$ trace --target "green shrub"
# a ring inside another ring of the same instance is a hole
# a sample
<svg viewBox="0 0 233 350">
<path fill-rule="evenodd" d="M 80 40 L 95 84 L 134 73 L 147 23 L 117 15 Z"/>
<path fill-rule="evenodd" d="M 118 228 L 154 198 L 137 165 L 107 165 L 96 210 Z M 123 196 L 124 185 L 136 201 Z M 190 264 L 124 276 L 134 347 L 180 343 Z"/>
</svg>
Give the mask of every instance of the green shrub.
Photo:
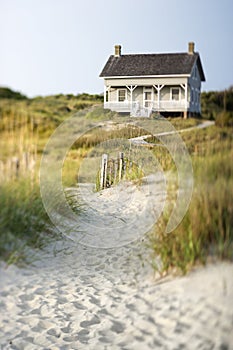
<svg viewBox="0 0 233 350">
<path fill-rule="evenodd" d="M 220 113 L 219 113 L 216 118 L 216 125 L 222 127 L 232 127 L 233 125 L 233 111 L 224 111 Z"/>
<path fill-rule="evenodd" d="M 216 91 L 202 92 L 201 97 L 201 104 L 202 116 L 206 119 L 216 119 L 217 115 L 222 111 L 224 110 L 229 111 L 233 111 L 233 86 L 231 86 L 227 89 L 222 91 Z"/>
<path fill-rule="evenodd" d="M 23 100 L 27 99 L 27 97 L 19 92 L 17 92 L 5 87 L 0 87 L 0 99 L 8 99 Z"/>
</svg>

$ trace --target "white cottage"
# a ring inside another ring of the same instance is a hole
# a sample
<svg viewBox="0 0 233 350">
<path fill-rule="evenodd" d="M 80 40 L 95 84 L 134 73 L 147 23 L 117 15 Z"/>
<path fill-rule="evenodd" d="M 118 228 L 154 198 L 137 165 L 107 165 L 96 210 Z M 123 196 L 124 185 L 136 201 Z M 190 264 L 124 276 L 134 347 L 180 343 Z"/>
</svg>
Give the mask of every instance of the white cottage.
<svg viewBox="0 0 233 350">
<path fill-rule="evenodd" d="M 205 82 L 205 77 L 199 53 L 194 51 L 194 43 L 190 42 L 188 46 L 188 52 L 182 53 L 146 54 L 132 54 L 122 55 L 121 49 L 121 45 L 115 45 L 115 54 L 110 56 L 101 73 L 100 77 L 104 78 L 104 108 L 119 112 L 130 113 L 136 116 L 145 115 L 149 115 L 151 111 L 155 111 L 165 115 L 182 115 L 185 117 L 201 113 L 200 99 L 201 87 L 201 82 Z"/>
</svg>

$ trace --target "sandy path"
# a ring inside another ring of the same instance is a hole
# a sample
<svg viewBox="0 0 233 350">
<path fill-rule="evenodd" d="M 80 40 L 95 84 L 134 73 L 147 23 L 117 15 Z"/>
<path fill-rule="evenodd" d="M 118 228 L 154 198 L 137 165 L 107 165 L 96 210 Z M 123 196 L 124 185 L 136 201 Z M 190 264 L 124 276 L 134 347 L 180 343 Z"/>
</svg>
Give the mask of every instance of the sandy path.
<svg viewBox="0 0 233 350">
<path fill-rule="evenodd" d="M 113 244 L 113 248 L 101 249 L 97 243 L 95 247 L 89 247 L 65 238 L 52 243 L 42 252 L 36 253 L 34 264 L 22 269 L 12 266 L 5 269 L 3 262 L 0 266 L 0 349 L 50 350 L 93 349 L 145 350 L 150 349 L 220 349 L 233 349 L 233 264 L 221 263 L 198 269 L 187 277 L 166 280 L 166 283 L 155 283 L 153 271 L 148 264 L 142 264 L 148 257 L 148 251 L 143 242 L 144 238 L 142 234 L 136 241 L 117 247 Z M 130 188 L 124 191 L 120 190 L 121 201 L 116 200 L 114 209 L 109 205 L 116 194 L 113 190 L 105 193 L 105 199 L 100 200 L 104 208 L 98 207 L 98 194 L 88 197 L 92 205 L 91 209 L 108 211 L 110 223 L 118 222 L 126 213 L 119 208 L 124 192 L 129 201 L 128 209 L 134 209 L 134 214 L 141 214 L 140 200 L 149 201 L 156 194 L 144 190 L 141 194 L 137 189 L 133 190 L 134 195 L 132 200 Z M 96 234 L 98 232 L 98 220 L 102 219 L 97 215 L 92 215 L 92 229 L 97 224 Z M 163 193 L 157 192 L 156 202 L 162 201 Z M 113 236 L 119 227 L 117 223 L 115 232 L 110 232 Z M 107 239 L 107 235 L 100 238 Z M 145 221 L 150 219 L 144 216 Z"/>
<path fill-rule="evenodd" d="M 195 126 L 190 127 L 183 129 L 177 129 L 170 131 L 166 131 L 154 134 L 155 137 L 161 136 L 165 136 L 183 133 L 191 131 L 197 129 L 204 129 L 214 125 L 215 123 L 215 121 L 206 120 L 201 123 Z M 144 135 L 136 137 L 130 139 L 133 143 L 138 144 L 144 145 L 148 145 L 148 143 L 146 140 L 146 139 L 151 137 L 151 135 L 149 133 L 148 135 Z"/>
<path fill-rule="evenodd" d="M 187 277 L 173 279 L 162 284 L 155 283 L 149 266 L 143 267 L 137 254 L 143 253 L 139 244 L 134 243 L 126 247 L 104 250 L 88 248 L 73 244 L 69 241 L 59 241 L 54 248 L 55 256 L 46 253 L 42 260 L 38 260 L 33 266 L 20 270 L 13 266 L 5 270 L 1 268 L 1 282 L 0 303 L 1 307 L 0 324 L 0 349 L 158 349 L 233 349 L 233 310 L 232 306 L 233 296 L 233 266 L 227 263 L 212 265 L 196 271 Z"/>
</svg>

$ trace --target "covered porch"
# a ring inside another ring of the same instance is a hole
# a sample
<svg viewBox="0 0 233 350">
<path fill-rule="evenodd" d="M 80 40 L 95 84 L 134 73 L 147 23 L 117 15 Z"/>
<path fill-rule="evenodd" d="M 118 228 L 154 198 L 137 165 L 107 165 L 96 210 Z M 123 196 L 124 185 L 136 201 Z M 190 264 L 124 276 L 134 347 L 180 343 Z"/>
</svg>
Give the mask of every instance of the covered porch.
<svg viewBox="0 0 233 350">
<path fill-rule="evenodd" d="M 104 108 L 118 112 L 134 114 L 138 115 L 142 111 L 149 113 L 152 111 L 163 112 L 188 112 L 189 104 L 188 84 L 184 83 L 186 84 L 172 85 L 159 84 L 150 86 L 134 85 L 116 86 L 106 85 L 104 91 Z"/>
</svg>

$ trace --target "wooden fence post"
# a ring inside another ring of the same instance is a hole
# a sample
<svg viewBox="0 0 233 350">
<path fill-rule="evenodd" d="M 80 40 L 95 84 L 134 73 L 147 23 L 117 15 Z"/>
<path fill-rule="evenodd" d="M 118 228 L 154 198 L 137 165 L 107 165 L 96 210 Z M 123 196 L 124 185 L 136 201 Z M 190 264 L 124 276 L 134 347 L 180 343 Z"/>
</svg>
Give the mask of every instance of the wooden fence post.
<svg viewBox="0 0 233 350">
<path fill-rule="evenodd" d="M 129 162 L 124 160 L 124 153 L 120 151 L 117 159 L 113 158 L 109 159 L 107 154 L 102 154 L 100 173 L 99 177 L 100 181 L 100 189 L 104 189 L 107 187 L 111 187 L 111 185 L 115 184 L 122 180 L 123 176 L 127 172 L 127 168 L 131 168 L 133 164 L 129 164 Z"/>
<path fill-rule="evenodd" d="M 101 165 L 100 178 L 100 188 L 102 189 L 106 188 L 107 172 L 107 166 L 108 156 L 107 154 L 103 154 L 102 157 Z"/>
<path fill-rule="evenodd" d="M 123 152 L 119 152 L 119 170 L 118 168 L 119 174 L 119 181 L 120 181 L 122 177 L 123 163 L 124 156 Z"/>
<path fill-rule="evenodd" d="M 109 175 L 108 178 L 108 186 L 110 187 L 112 184 L 114 180 L 114 161 L 113 159 L 109 159 L 108 164 L 108 169 L 107 167 L 108 175 Z"/>
<path fill-rule="evenodd" d="M 118 166 L 118 160 L 114 160 L 114 184 L 115 184 L 117 180 Z"/>
</svg>

